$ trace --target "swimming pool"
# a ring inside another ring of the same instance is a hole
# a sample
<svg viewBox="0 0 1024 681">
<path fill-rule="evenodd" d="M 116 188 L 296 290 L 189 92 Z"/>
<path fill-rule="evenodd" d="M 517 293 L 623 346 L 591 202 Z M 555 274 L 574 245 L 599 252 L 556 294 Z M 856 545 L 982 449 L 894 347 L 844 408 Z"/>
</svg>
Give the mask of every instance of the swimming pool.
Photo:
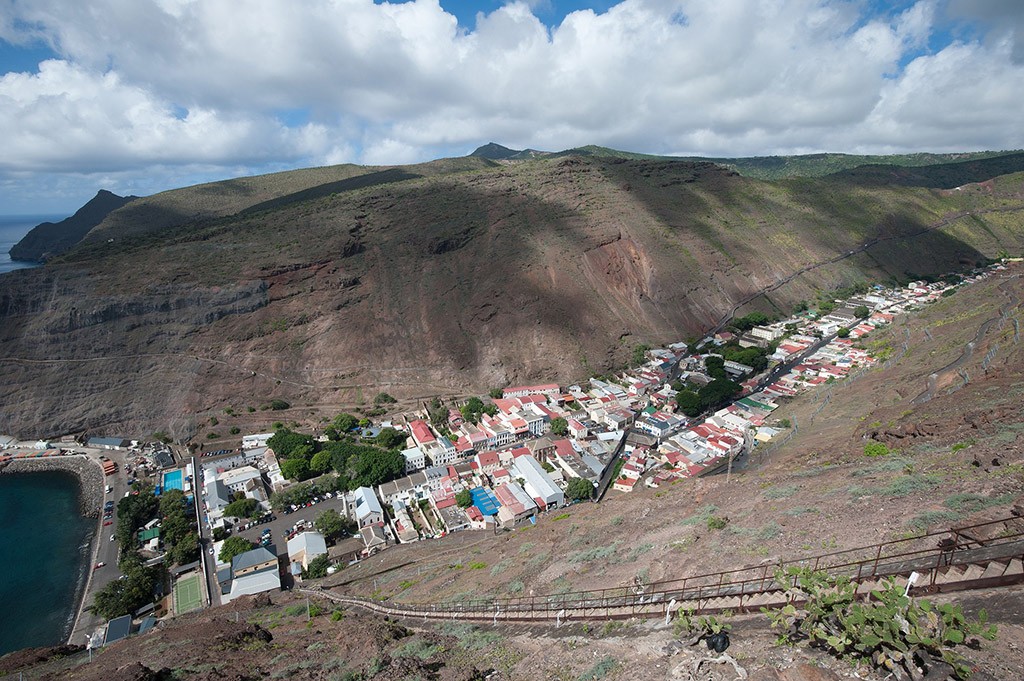
<svg viewBox="0 0 1024 681">
<path fill-rule="evenodd" d="M 178 469 L 163 474 L 163 490 L 183 490 L 183 474 L 182 470 Z"/>
</svg>

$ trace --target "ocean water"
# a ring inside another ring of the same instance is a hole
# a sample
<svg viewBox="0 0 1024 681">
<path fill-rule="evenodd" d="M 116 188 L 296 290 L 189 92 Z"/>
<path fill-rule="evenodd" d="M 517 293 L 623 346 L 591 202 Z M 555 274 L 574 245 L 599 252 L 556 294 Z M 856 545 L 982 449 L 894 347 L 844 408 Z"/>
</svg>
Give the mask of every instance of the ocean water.
<svg viewBox="0 0 1024 681">
<path fill-rule="evenodd" d="M 67 216 L 47 215 L 39 215 L 37 216 L 0 216 L 0 274 L 15 270 L 38 266 L 34 263 L 14 262 L 9 258 L 9 250 L 27 233 L 38 224 L 49 221 L 58 222 Z"/>
<path fill-rule="evenodd" d="M 20 648 L 60 644 L 67 640 L 90 564 L 90 542 L 95 531 L 96 520 L 79 516 L 79 491 L 77 477 L 63 471 L 0 475 L 0 591 L 0 655 Z"/>
</svg>

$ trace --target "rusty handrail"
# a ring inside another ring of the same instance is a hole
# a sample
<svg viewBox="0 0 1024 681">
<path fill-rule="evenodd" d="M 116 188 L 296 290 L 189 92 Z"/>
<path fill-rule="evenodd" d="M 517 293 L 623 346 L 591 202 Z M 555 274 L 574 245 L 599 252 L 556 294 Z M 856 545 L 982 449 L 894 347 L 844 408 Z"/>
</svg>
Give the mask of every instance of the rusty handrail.
<svg viewBox="0 0 1024 681">
<path fill-rule="evenodd" d="M 384 603 L 351 596 L 342 596 L 323 591 L 319 593 L 365 605 L 373 609 L 394 614 L 455 616 L 479 613 L 509 619 L 511 613 L 553 613 L 563 610 L 629 608 L 634 614 L 637 607 L 660 603 L 667 609 L 670 600 L 708 600 L 724 597 L 737 597 L 741 602 L 744 597 L 786 590 L 786 584 L 776 585 L 774 576 L 768 576 L 768 564 L 648 583 L 639 594 L 630 586 L 611 587 L 590 591 L 577 591 L 536 596 L 482 598 L 448 604 Z M 937 543 L 930 547 L 890 554 L 882 552 L 884 548 L 957 533 L 1020 519 L 1013 516 L 901 540 L 895 540 L 778 563 L 779 568 L 814 565 L 816 569 L 833 571 L 858 568 L 851 579 L 857 582 L 899 574 L 907 570 L 884 572 L 885 567 L 896 563 L 936 556 L 934 569 L 941 566 L 943 558 L 972 550 L 956 545 L 951 550 L 947 544 Z M 990 539 L 977 550 L 997 548 L 1002 545 L 1018 543 L 1024 538 L 1023 530 Z M 833 564 L 821 560 L 873 550 L 873 554 L 859 560 Z M 1024 550 L 1001 556 L 989 556 L 986 560 L 1024 555 Z M 726 580 L 726 576 L 737 576 L 741 573 L 751 573 L 747 578 Z M 954 564 L 950 558 L 945 564 Z"/>
</svg>

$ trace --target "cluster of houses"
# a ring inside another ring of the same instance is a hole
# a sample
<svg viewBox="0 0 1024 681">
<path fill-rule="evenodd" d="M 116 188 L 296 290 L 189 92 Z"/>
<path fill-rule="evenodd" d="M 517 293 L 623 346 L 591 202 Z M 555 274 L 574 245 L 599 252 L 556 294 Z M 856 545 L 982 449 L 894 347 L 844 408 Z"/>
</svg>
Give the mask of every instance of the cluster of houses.
<svg viewBox="0 0 1024 681">
<path fill-rule="evenodd" d="M 647 362 L 609 380 L 592 378 L 587 385 L 538 384 L 509 387 L 493 401 L 494 409 L 469 419 L 453 407 L 445 423 L 432 424 L 419 414 L 405 421 L 383 424 L 406 431 L 405 476 L 374 488 L 362 487 L 345 496 L 347 510 L 359 531 L 344 551 L 353 560 L 373 554 L 394 543 L 407 543 L 462 530 L 509 528 L 536 521 L 537 514 L 564 506 L 569 482 L 578 477 L 596 485 L 615 465 L 612 489 L 628 493 L 642 482 L 650 487 L 719 470 L 760 443 L 770 441 L 780 429 L 768 423 L 780 400 L 825 382 L 842 379 L 853 370 L 875 362 L 865 350 L 856 347 L 855 340 L 893 321 L 895 316 L 941 296 L 949 285 L 915 282 L 904 289 L 874 289 L 837 304 L 823 316 L 809 313 L 752 328 L 737 337 L 726 331 L 701 340 L 695 353 L 683 342 L 647 351 Z M 268 508 L 264 480 L 272 491 L 287 487 L 274 453 L 265 446 L 270 433 L 245 437 L 241 454 L 204 465 L 204 490 L 210 523 L 223 522 L 223 508 L 240 492 Z M 794 365 L 765 385 L 749 366 L 724 360 L 726 375 L 742 383 L 743 396 L 703 419 L 691 419 L 676 410 L 674 381 L 700 386 L 712 382 L 706 362 L 720 346 L 734 341 L 743 347 L 771 348 L 771 361 Z M 281 586 L 273 545 L 254 549 L 217 568 L 224 600 Z M 297 577 L 312 559 L 329 551 L 320 534 L 303 531 L 288 539 L 288 566 Z M 564 419 L 566 430 L 553 433 L 552 422 Z M 849 331 L 823 345 L 820 341 L 842 330 Z"/>
</svg>

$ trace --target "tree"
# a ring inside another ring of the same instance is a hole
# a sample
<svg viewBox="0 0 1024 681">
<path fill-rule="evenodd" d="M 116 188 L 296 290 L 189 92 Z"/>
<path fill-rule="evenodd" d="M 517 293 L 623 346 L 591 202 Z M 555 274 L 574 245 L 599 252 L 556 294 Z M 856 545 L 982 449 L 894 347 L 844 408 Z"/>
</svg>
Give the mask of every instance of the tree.
<svg viewBox="0 0 1024 681">
<path fill-rule="evenodd" d="M 377 445 L 385 449 L 393 449 L 404 446 L 408 435 L 404 432 L 390 427 L 384 427 L 378 434 L 375 439 Z"/>
<path fill-rule="evenodd" d="M 340 414 L 334 419 L 333 424 L 339 433 L 346 433 L 352 431 L 357 427 L 359 420 L 357 417 L 347 413 Z"/>
<path fill-rule="evenodd" d="M 273 399 L 270 403 L 270 409 L 276 411 L 285 410 L 289 409 L 291 405 L 286 401 L 282 399 Z"/>
<path fill-rule="evenodd" d="M 221 563 L 230 563 L 234 557 L 255 548 L 255 544 L 239 536 L 231 536 L 224 541 L 218 557 Z"/>
<path fill-rule="evenodd" d="M 480 414 L 483 412 L 485 406 L 481 399 L 475 396 L 470 398 L 460 409 L 463 418 L 475 424 L 479 421 Z"/>
<path fill-rule="evenodd" d="M 199 557 L 200 547 L 198 534 L 194 531 L 189 531 L 174 544 L 172 549 L 169 553 L 173 561 L 180 565 L 185 565 L 195 560 Z"/>
<path fill-rule="evenodd" d="M 250 518 L 259 506 L 258 502 L 254 499 L 250 498 L 243 498 L 243 499 L 232 502 L 225 507 L 223 513 L 225 516 L 237 518 Z"/>
<path fill-rule="evenodd" d="M 397 403 L 397 399 L 385 392 L 381 392 L 376 395 L 373 401 L 375 405 L 393 404 Z"/>
<path fill-rule="evenodd" d="M 284 460 L 281 464 L 281 472 L 287 478 L 292 480 L 301 481 L 310 478 L 310 465 L 305 459 L 299 458 L 290 458 Z"/>
<path fill-rule="evenodd" d="M 845 339 L 849 337 L 850 333 L 850 329 L 846 327 L 840 327 L 837 332 L 837 337 Z"/>
<path fill-rule="evenodd" d="M 588 480 L 584 478 L 572 478 L 569 482 L 566 488 L 565 493 L 569 498 L 577 501 L 584 500 L 588 500 L 592 498 L 594 493 L 594 488 L 592 483 Z"/>
<path fill-rule="evenodd" d="M 722 357 L 712 355 L 705 358 L 705 368 L 709 376 L 715 379 L 725 379 L 727 375 L 724 369 L 724 358 Z"/>
<path fill-rule="evenodd" d="M 493 399 L 503 398 L 503 388 L 494 388 L 489 391 L 489 396 Z"/>
<path fill-rule="evenodd" d="M 327 575 L 327 570 L 331 564 L 328 554 L 321 554 L 310 561 L 307 568 L 303 572 L 303 579 L 312 579 L 321 578 Z"/>
<path fill-rule="evenodd" d="M 473 504 L 473 499 L 471 493 L 467 490 L 462 490 L 455 495 L 456 502 L 459 508 L 467 508 Z"/>
<path fill-rule="evenodd" d="M 101 617 L 105 619 L 112 619 L 135 611 L 153 601 L 153 593 L 156 582 L 157 574 L 155 568 L 145 568 L 139 561 L 128 564 L 124 574 L 124 578 L 111 581 L 95 595 L 93 610 Z"/>
<path fill-rule="evenodd" d="M 862 305 L 859 306 L 855 307 L 853 311 L 855 316 L 858 318 L 863 319 L 868 317 L 870 313 L 869 307 Z"/>
<path fill-rule="evenodd" d="M 551 420 L 550 424 L 551 430 L 555 435 L 564 436 L 568 431 L 568 424 L 566 419 L 562 417 L 556 417 Z"/>
<path fill-rule="evenodd" d="M 352 525 L 351 521 L 344 517 L 336 510 L 332 509 L 328 509 L 318 515 L 314 521 L 314 527 L 329 541 L 335 540 L 345 534 L 351 529 Z"/>
<path fill-rule="evenodd" d="M 311 437 L 307 435 L 294 432 L 286 428 L 281 428 L 275 432 L 273 436 L 268 439 L 267 446 L 275 452 L 280 457 L 286 458 L 292 456 L 295 451 L 304 446 L 313 447 L 313 442 Z"/>
<path fill-rule="evenodd" d="M 705 386 L 701 388 L 698 394 L 704 407 L 712 409 L 716 408 L 728 401 L 730 398 L 742 391 L 742 386 L 730 380 L 724 379 L 715 379 Z"/>
<path fill-rule="evenodd" d="M 703 405 L 700 396 L 695 392 L 691 390 L 681 390 L 675 395 L 676 402 L 681 411 L 688 417 L 694 418 L 700 415 L 703 410 Z"/>
<path fill-rule="evenodd" d="M 322 474 L 331 470 L 333 464 L 332 459 L 332 455 L 330 451 L 324 450 L 313 455 L 311 461 L 310 459 L 309 467 L 312 472 L 318 474 Z"/>
<path fill-rule="evenodd" d="M 213 540 L 216 541 L 222 541 L 228 537 L 227 531 L 222 527 L 215 527 L 212 532 Z"/>
</svg>

